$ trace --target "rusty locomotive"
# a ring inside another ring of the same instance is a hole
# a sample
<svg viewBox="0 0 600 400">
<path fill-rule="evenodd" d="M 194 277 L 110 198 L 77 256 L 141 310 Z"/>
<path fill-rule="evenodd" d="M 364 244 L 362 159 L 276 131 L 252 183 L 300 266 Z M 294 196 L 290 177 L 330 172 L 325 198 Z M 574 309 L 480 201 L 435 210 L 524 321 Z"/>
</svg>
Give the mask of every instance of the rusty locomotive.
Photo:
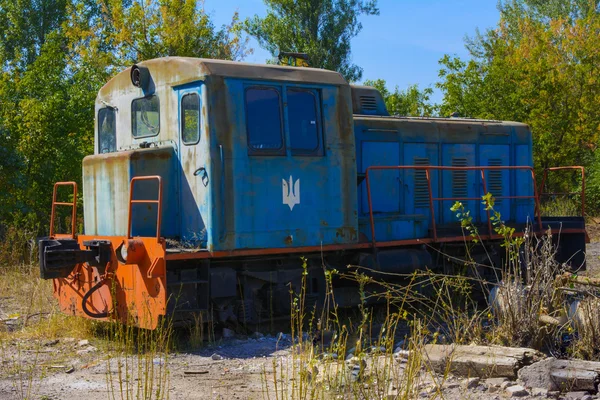
<svg viewBox="0 0 600 400">
<path fill-rule="evenodd" d="M 492 228 L 489 214 L 478 199 L 489 191 L 496 199 L 496 208 L 509 225 L 521 227 L 530 222 L 536 230 L 561 227 L 559 257 L 579 266 L 584 265 L 585 227 L 582 217 L 541 218 L 538 188 L 533 168 L 531 132 L 526 125 L 512 122 L 451 118 L 410 118 L 389 115 L 379 92 L 375 88 L 349 85 L 338 73 L 319 69 L 250 64 L 216 60 L 173 57 L 145 61 L 118 74 L 99 91 L 96 102 L 95 152 L 83 160 L 84 234 L 75 233 L 77 183 L 60 181 L 55 187 L 50 235 L 39 242 L 41 277 L 54 281 L 54 293 L 65 313 L 103 320 L 117 320 L 153 330 L 163 316 L 174 315 L 181 320 L 201 314 L 206 320 L 255 322 L 289 312 L 289 290 L 299 286 L 305 262 L 308 269 L 308 297 L 316 301 L 324 295 L 323 264 L 342 270 L 348 265 L 360 265 L 379 272 L 404 273 L 436 265 L 433 249 L 449 249 L 465 239 L 450 205 L 461 199 L 471 211 L 483 239 L 492 246 L 499 238 Z M 54 231 L 56 206 L 73 208 L 71 233 L 58 234 Z M 354 305 L 358 299 L 352 282 L 335 282 L 340 305 Z M 61 191 L 72 192 L 71 201 L 61 201 Z"/>
</svg>

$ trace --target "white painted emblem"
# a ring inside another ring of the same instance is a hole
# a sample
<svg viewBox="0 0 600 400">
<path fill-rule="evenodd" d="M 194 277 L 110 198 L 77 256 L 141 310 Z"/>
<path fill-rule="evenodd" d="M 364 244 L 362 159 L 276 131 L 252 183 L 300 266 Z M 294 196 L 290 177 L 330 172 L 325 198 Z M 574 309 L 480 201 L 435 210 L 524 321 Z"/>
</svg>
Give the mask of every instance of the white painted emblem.
<svg viewBox="0 0 600 400">
<path fill-rule="evenodd" d="M 297 179 L 294 184 L 291 174 L 288 182 L 284 179 L 282 179 L 283 204 L 287 204 L 292 211 L 296 204 L 300 204 L 300 179 Z"/>
</svg>

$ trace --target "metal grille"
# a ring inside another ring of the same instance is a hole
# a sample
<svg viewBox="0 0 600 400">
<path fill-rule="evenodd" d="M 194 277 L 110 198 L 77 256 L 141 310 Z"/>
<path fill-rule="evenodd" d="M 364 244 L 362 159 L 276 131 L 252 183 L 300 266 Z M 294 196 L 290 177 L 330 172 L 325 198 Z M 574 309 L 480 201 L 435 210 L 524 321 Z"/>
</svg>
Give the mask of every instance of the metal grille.
<svg viewBox="0 0 600 400">
<path fill-rule="evenodd" d="M 498 199 L 497 196 L 502 196 L 503 192 L 503 187 L 502 170 L 488 170 L 487 188 L 488 192 L 492 194 L 496 198 L 495 202 L 498 206 L 502 203 L 502 199 Z M 488 161 L 488 166 L 503 166 L 502 159 L 496 158 L 490 158 Z"/>
<path fill-rule="evenodd" d="M 463 198 L 468 197 L 467 178 L 467 171 L 452 171 L 452 197 L 459 198 Z M 452 167 L 467 167 L 467 158 L 452 158 Z"/>
<path fill-rule="evenodd" d="M 361 109 L 365 110 L 376 111 L 377 109 L 377 104 L 376 100 L 374 96 L 360 96 L 361 108 Z"/>
<path fill-rule="evenodd" d="M 415 208 L 429 208 L 429 193 L 426 172 L 425 170 L 415 170 L 414 192 L 415 194 Z M 429 158 L 414 157 L 413 161 L 413 165 L 418 166 L 430 166 Z"/>
</svg>

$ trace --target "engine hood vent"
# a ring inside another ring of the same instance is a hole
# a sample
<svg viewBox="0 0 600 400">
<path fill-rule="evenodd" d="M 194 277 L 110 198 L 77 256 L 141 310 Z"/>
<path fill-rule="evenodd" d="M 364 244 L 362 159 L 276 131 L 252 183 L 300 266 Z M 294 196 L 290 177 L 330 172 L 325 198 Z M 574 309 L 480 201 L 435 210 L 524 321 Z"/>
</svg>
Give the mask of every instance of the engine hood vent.
<svg viewBox="0 0 600 400">
<path fill-rule="evenodd" d="M 376 88 L 365 86 L 358 86 L 352 85 L 351 88 L 352 93 L 353 111 L 354 114 L 363 115 L 367 115 L 390 116 L 386 108 L 385 103 L 380 93 Z"/>
</svg>

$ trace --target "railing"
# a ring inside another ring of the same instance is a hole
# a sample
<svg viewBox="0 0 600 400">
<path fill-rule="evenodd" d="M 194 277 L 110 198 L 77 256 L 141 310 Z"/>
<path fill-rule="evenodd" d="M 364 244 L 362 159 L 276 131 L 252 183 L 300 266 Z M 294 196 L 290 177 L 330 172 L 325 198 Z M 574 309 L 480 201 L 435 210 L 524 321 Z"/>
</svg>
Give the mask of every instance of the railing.
<svg viewBox="0 0 600 400">
<path fill-rule="evenodd" d="M 495 196 L 496 199 L 533 199 L 535 204 L 535 210 L 534 212 L 540 231 L 542 228 L 539 199 L 535 175 L 533 168 L 528 166 L 487 166 L 465 167 L 437 166 L 369 166 L 365 173 L 372 238 L 373 247 L 376 247 L 375 227 L 369 176 L 369 172 L 375 170 L 420 170 L 425 171 L 428 188 L 429 202 L 429 206 L 431 217 L 431 224 L 434 242 L 438 241 L 437 228 L 435 219 L 434 202 L 439 201 L 458 201 L 481 200 L 481 197 L 433 197 L 432 193 L 431 178 L 430 170 L 453 171 L 480 171 L 483 189 L 483 193 L 487 194 L 487 188 L 485 176 L 485 171 L 496 170 L 517 170 L 530 171 L 533 183 L 534 195 L 526 196 Z M 492 223 L 490 217 L 490 211 L 486 210 L 487 214 L 488 232 L 488 238 L 492 239 Z"/>
<path fill-rule="evenodd" d="M 128 239 L 132 239 L 132 208 L 133 204 L 157 204 L 157 223 L 156 236 L 157 242 L 160 241 L 161 224 L 162 210 L 162 180 L 160 176 L 156 175 L 154 176 L 140 176 L 132 178 L 130 182 L 129 202 L 128 219 L 128 226 L 127 235 Z M 150 180 L 156 180 L 158 183 L 158 196 L 156 200 L 133 200 L 134 185 L 136 181 L 147 181 Z"/>
<path fill-rule="evenodd" d="M 58 182 L 54 184 L 53 192 L 53 196 L 51 213 L 50 230 L 49 235 L 51 238 L 55 236 L 54 227 L 56 213 L 56 209 L 55 211 L 57 205 L 64 206 L 68 206 L 72 207 L 71 235 L 74 240 L 76 236 L 76 219 L 77 191 L 77 182 Z M 73 186 L 73 200 L 71 203 L 67 202 L 57 202 L 57 189 L 61 186 Z"/>
<path fill-rule="evenodd" d="M 565 196 L 570 196 L 580 194 L 581 198 L 581 216 L 584 217 L 585 215 L 585 171 L 583 166 L 564 166 L 560 167 L 554 167 L 548 168 L 544 170 L 544 174 L 540 188 L 540 196 L 556 196 L 560 195 Z M 581 174 L 582 183 L 581 188 L 581 192 L 553 192 L 545 193 L 544 191 L 549 171 L 557 171 L 559 170 L 580 170 Z"/>
</svg>

